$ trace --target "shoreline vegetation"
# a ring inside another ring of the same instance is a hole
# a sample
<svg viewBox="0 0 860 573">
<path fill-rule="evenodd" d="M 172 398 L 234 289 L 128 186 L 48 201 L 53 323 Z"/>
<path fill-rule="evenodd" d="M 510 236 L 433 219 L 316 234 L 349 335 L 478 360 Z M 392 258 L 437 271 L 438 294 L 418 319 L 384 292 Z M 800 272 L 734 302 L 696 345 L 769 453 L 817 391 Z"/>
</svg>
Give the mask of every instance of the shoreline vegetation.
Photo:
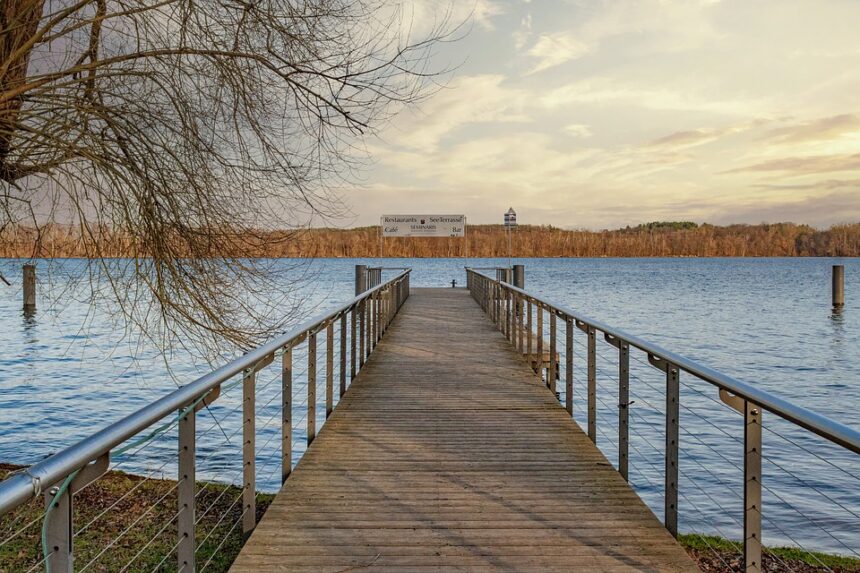
<svg viewBox="0 0 860 573">
<path fill-rule="evenodd" d="M 75 538 L 75 562 L 79 565 L 86 564 L 112 543 L 95 564 L 95 571 L 116 571 L 135 561 L 128 571 L 175 571 L 175 517 L 177 481 L 170 479 L 141 476 L 113 470 L 75 496 L 75 522 L 79 529 L 87 523 L 86 532 Z M 207 571 L 226 572 L 242 547 L 241 528 L 234 527 L 241 516 L 241 487 L 211 482 L 198 482 L 197 507 L 198 567 L 208 562 Z M 0 539 L 10 539 L 12 533 L 26 527 L 21 533 L 0 547 L 0 572 L 24 571 L 34 566 L 41 560 L 40 534 L 44 504 L 39 500 L 35 500 L 0 518 Z M 822 553 L 810 553 L 794 548 L 768 548 L 763 560 L 763 571 L 768 573 L 829 571 L 833 573 L 860 573 L 860 559 Z M 739 543 L 717 537 L 684 533 L 678 540 L 704 573 L 742 572 L 744 568 Z M 258 493 L 257 498 L 257 520 L 275 497 L 271 494 Z M 0 463 L 0 481 L 23 467 Z"/>
<path fill-rule="evenodd" d="M 512 257 L 789 257 L 860 256 L 860 223 L 836 225 L 824 230 L 793 223 L 721 226 L 688 222 L 655 222 L 621 229 L 596 231 L 566 230 L 551 226 L 520 225 L 512 234 Z M 348 229 L 320 228 L 247 232 L 240 235 L 226 231 L 214 233 L 212 250 L 202 256 L 221 256 L 259 258 L 367 258 L 383 256 L 391 258 L 482 257 L 508 257 L 508 239 L 503 225 L 469 225 L 466 238 L 397 238 L 381 239 L 379 226 Z M 74 226 L 51 224 L 39 228 L 11 225 L 0 231 L 0 258 L 46 258 L 147 257 L 147 247 L 131 234 L 105 228 L 88 228 L 85 232 Z M 177 252 L 182 253 L 181 239 L 177 239 Z M 189 252 L 189 257 L 201 255 Z"/>
</svg>

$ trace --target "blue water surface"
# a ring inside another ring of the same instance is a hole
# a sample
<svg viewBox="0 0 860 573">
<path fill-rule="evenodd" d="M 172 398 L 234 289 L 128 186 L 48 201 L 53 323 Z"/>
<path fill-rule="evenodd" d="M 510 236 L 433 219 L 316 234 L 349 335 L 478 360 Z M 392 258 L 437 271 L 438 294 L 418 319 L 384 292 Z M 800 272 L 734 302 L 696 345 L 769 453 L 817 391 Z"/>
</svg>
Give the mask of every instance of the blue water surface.
<svg viewBox="0 0 860 573">
<path fill-rule="evenodd" d="M 857 429 L 860 404 L 860 259 L 788 259 L 657 258 L 653 259 L 516 259 L 526 267 L 526 289 L 644 338 Z M 21 312 L 20 261 L 0 260 L 0 267 L 14 286 L 0 289 L 0 461 L 27 465 L 70 445 L 209 370 L 207 362 L 178 349 L 167 355 L 138 336 L 128 336 L 114 317 L 96 312 L 80 293 L 87 289 L 71 279 L 84 273 L 83 261 L 38 262 L 42 302 L 34 315 Z M 797 544 L 847 554 L 860 552 L 860 464 L 856 456 L 766 412 L 764 416 L 764 527 L 766 544 Z M 741 417 L 721 403 L 715 387 L 682 373 L 679 500 L 681 529 L 741 538 L 743 518 L 743 427 Z M 631 351 L 630 481 L 659 518 L 663 516 L 664 375 L 648 365 L 646 355 Z M 241 388 L 226 391 L 198 420 L 198 473 L 209 480 L 241 481 Z M 296 322 L 352 297 L 354 264 L 379 265 L 375 259 L 327 259 L 308 261 L 285 260 L 277 263 L 301 270 L 301 279 L 283 286 L 297 291 L 301 306 Z M 276 368 L 259 374 L 257 401 L 259 489 L 276 490 L 280 482 L 280 377 Z M 615 348 L 600 341 L 598 348 L 598 445 L 617 467 L 617 365 Z M 412 287 L 465 285 L 464 265 L 485 267 L 508 264 L 506 259 L 386 259 L 382 265 L 412 267 Z M 170 428 L 161 436 L 114 460 L 114 467 L 157 477 L 175 475 L 175 428 Z M 304 349 L 296 350 L 293 463 L 305 449 L 307 387 Z M 585 426 L 585 335 L 574 330 L 574 418 Z M 846 306 L 838 313 L 831 308 L 831 265 L 846 266 Z M 317 425 L 324 421 L 324 386 L 318 388 Z M 327 341 L 322 337 L 319 352 L 325 352 Z M 559 340 L 564 340 L 564 324 L 560 324 Z"/>
</svg>

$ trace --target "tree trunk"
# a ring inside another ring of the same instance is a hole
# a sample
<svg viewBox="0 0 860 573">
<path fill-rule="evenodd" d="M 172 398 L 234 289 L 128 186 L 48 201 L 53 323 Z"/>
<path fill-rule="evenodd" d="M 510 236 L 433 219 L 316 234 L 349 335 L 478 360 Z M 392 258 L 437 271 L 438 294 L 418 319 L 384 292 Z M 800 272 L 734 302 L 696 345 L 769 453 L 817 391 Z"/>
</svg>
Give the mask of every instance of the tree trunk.
<svg viewBox="0 0 860 573">
<path fill-rule="evenodd" d="M 5 94 L 18 87 L 25 81 L 32 47 L 24 49 L 28 42 L 36 32 L 43 12 L 44 0 L 4 0 L 0 18 L 0 94 Z M 0 179 L 11 182 L 20 177 L 16 168 L 7 160 L 11 150 L 11 143 L 18 126 L 18 118 L 24 99 L 21 95 L 0 101 Z"/>
</svg>

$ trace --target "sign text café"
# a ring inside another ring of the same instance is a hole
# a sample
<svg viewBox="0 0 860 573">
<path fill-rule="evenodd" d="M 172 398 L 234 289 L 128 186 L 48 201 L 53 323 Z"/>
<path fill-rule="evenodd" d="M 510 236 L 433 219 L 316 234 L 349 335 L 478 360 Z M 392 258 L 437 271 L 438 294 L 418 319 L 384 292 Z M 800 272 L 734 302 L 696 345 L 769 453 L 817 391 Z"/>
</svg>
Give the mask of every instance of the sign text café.
<svg viewBox="0 0 860 573">
<path fill-rule="evenodd" d="M 383 215 L 381 219 L 382 237 L 465 237 L 466 219 L 465 215 Z"/>
</svg>

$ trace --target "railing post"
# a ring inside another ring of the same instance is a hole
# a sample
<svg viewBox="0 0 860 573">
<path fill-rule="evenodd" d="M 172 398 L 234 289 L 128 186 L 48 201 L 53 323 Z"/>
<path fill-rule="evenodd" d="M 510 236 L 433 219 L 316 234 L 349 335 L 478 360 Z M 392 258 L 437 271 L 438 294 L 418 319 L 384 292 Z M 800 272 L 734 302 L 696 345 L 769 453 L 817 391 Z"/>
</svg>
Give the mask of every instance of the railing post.
<svg viewBox="0 0 860 573">
<path fill-rule="evenodd" d="M 527 356 L 529 366 L 532 367 L 533 361 L 533 309 L 532 302 L 529 298 L 527 302 L 527 318 L 526 322 L 527 334 Z"/>
<path fill-rule="evenodd" d="M 341 315 L 340 322 L 340 348 L 339 391 L 339 397 L 342 397 L 346 390 L 347 351 L 347 313 L 345 312 Z"/>
<path fill-rule="evenodd" d="M 618 374 L 619 386 L 618 393 L 618 469 L 623 478 L 628 481 L 629 420 L 629 344 L 625 341 L 608 333 L 604 333 L 605 340 L 617 348 L 619 353 L 618 360 L 619 369 Z"/>
<path fill-rule="evenodd" d="M 196 552 L 195 525 L 196 473 L 195 462 L 196 440 L 196 407 L 188 406 L 180 412 L 178 427 L 178 515 L 177 520 L 178 542 L 177 550 L 178 566 L 178 571 L 193 573 L 196 569 L 195 550 Z"/>
<path fill-rule="evenodd" d="M 619 407 L 618 428 L 619 436 L 618 440 L 619 444 L 619 471 L 624 479 L 628 482 L 629 446 L 629 346 L 626 341 L 620 340 L 619 349 Z"/>
<path fill-rule="evenodd" d="M 596 385 L 596 329 L 586 323 L 576 320 L 575 323 L 578 328 L 587 334 L 587 418 L 588 436 L 591 441 L 596 444 L 597 439 Z"/>
<path fill-rule="evenodd" d="M 315 437 L 316 427 L 316 364 L 317 342 L 317 332 L 309 333 L 308 341 L 307 394 L 308 392 L 307 407 L 307 444 L 310 445 L 313 441 Z"/>
<path fill-rule="evenodd" d="M 554 395 L 556 395 L 557 389 L 556 381 L 557 371 L 556 355 L 557 353 L 557 319 L 555 309 L 550 309 L 550 339 L 549 362 L 547 386 L 548 386 Z"/>
<path fill-rule="evenodd" d="M 573 360 L 574 356 L 573 333 L 574 324 L 572 318 L 567 317 L 566 322 L 566 364 L 565 368 L 566 372 L 566 389 L 565 404 L 567 412 L 573 416 Z"/>
<path fill-rule="evenodd" d="M 517 303 L 517 347 L 520 358 L 524 353 L 524 302 L 523 297 L 518 296 Z"/>
<path fill-rule="evenodd" d="M 509 342 L 510 324 L 510 292 L 502 286 L 503 300 L 503 307 L 502 332 L 505 337 Z"/>
<path fill-rule="evenodd" d="M 367 302 L 368 303 L 367 312 L 368 327 L 367 332 L 368 339 L 366 348 L 367 352 L 367 357 L 368 359 L 373 350 L 375 337 L 374 335 L 375 323 L 374 319 L 375 315 L 375 292 L 368 297 Z"/>
<path fill-rule="evenodd" d="M 59 485 L 49 489 L 45 494 L 46 508 L 51 507 L 50 513 L 46 515 L 47 524 L 45 526 L 47 549 L 46 566 L 51 573 L 73 573 L 74 569 L 72 548 L 73 538 L 73 522 L 72 497 L 68 488 L 58 497 Z"/>
<path fill-rule="evenodd" d="M 325 415 L 326 419 L 330 416 L 333 410 L 333 397 L 334 393 L 333 382 L 334 350 L 334 328 L 333 321 L 329 321 L 326 330 L 326 394 L 325 398 L 326 402 L 326 411 Z"/>
<path fill-rule="evenodd" d="M 284 350 L 282 358 L 282 422 L 281 426 L 282 456 L 282 484 L 285 483 L 291 472 L 292 456 L 292 376 L 293 372 L 292 353 L 292 346 L 288 346 Z"/>
<path fill-rule="evenodd" d="M 372 296 L 373 303 L 372 310 L 372 320 L 373 327 L 371 347 L 371 351 L 375 348 L 379 340 L 380 334 L 379 318 L 380 314 L 379 310 L 380 304 L 380 291 L 376 290 Z"/>
<path fill-rule="evenodd" d="M 745 419 L 744 498 L 744 541 L 745 573 L 760 573 L 762 569 L 761 561 L 762 555 L 761 526 L 762 515 L 761 511 L 762 495 L 761 474 L 762 458 L 762 410 L 757 404 L 744 400 Z"/>
<path fill-rule="evenodd" d="M 493 283 L 494 301 L 494 321 L 499 329 L 501 330 L 501 288 L 499 283 Z"/>
<path fill-rule="evenodd" d="M 385 329 L 385 309 L 387 294 L 384 288 L 377 292 L 379 293 L 377 299 L 378 311 L 377 344 L 382 339 Z"/>
<path fill-rule="evenodd" d="M 648 359 L 651 365 L 665 372 L 666 377 L 665 436 L 665 467 L 664 524 L 667 529 L 675 538 L 678 534 L 678 518 L 679 428 L 679 396 L 680 392 L 679 377 L 679 370 L 677 366 L 655 355 L 649 354 Z"/>
<path fill-rule="evenodd" d="M 255 504 L 256 490 L 255 443 L 255 390 L 256 372 L 252 370 L 246 370 L 243 377 L 243 490 L 242 494 L 243 502 L 242 524 L 243 528 L 243 536 L 246 540 L 256 526 L 256 508 Z"/>
<path fill-rule="evenodd" d="M 74 494 L 106 473 L 110 464 L 110 454 L 103 454 L 99 458 L 80 469 L 72 476 L 67 477 L 69 482 L 64 490 L 60 495 L 60 489 L 65 479 L 51 486 L 44 494 L 46 508 L 45 521 L 45 535 L 46 567 L 53 573 L 61 572 L 70 573 L 74 571 L 74 564 L 73 543 L 74 537 L 73 504 Z"/>
<path fill-rule="evenodd" d="M 535 308 L 536 306 L 536 348 L 537 358 L 534 365 L 535 372 L 542 377 L 543 359 L 543 309 L 541 303 L 536 303 Z"/>
<path fill-rule="evenodd" d="M 667 364 L 667 371 L 666 380 L 667 384 L 666 401 L 666 437 L 665 518 L 666 527 L 675 538 L 678 534 L 678 473 L 679 451 L 679 369 L 673 364 Z"/>
<path fill-rule="evenodd" d="M 366 314 L 366 301 L 361 301 L 357 307 L 359 322 L 359 368 L 363 366 L 365 358 L 365 346 Z M 353 365 L 355 364 L 355 360 L 353 360 Z"/>
</svg>

